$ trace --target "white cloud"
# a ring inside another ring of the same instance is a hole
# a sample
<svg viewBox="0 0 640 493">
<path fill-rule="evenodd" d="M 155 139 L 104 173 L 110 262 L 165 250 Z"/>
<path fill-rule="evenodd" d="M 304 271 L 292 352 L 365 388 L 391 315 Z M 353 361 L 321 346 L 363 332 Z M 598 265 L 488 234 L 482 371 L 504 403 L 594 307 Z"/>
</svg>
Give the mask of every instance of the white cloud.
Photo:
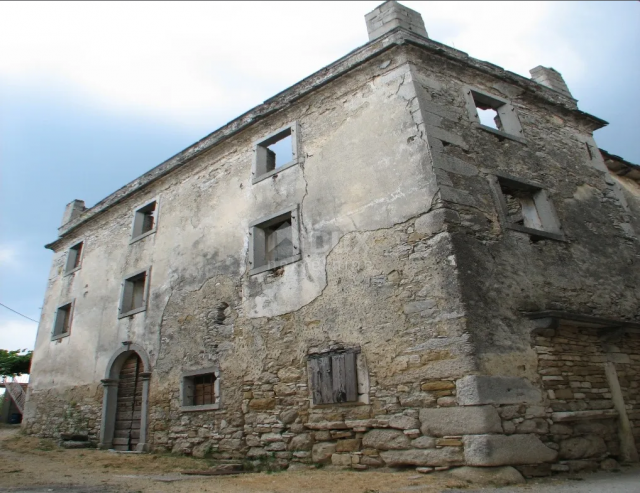
<svg viewBox="0 0 640 493">
<path fill-rule="evenodd" d="M 44 82 L 61 84 L 112 110 L 155 115 L 198 125 L 223 117 L 231 118 L 339 58 L 368 40 L 363 16 L 380 2 L 39 2 L 2 2 L 0 6 L 0 75 L 17 83 Z M 561 37 L 541 36 L 546 20 L 559 9 L 550 3 L 407 2 L 408 6 L 421 12 L 428 30 L 435 39 L 523 74 L 546 60 L 545 53 L 553 51 L 552 61 L 561 70 L 580 70 L 581 59 Z M 544 48 L 553 41 L 555 50 Z"/>
<path fill-rule="evenodd" d="M 33 350 L 35 342 L 38 324 L 26 320 L 10 319 L 8 320 L 0 320 L 0 348 L 9 350 L 26 349 Z"/>
<path fill-rule="evenodd" d="M 18 250 L 16 247 L 4 244 L 0 244 L 0 267 L 5 268 L 15 268 L 19 267 L 20 263 L 18 256 Z"/>
</svg>

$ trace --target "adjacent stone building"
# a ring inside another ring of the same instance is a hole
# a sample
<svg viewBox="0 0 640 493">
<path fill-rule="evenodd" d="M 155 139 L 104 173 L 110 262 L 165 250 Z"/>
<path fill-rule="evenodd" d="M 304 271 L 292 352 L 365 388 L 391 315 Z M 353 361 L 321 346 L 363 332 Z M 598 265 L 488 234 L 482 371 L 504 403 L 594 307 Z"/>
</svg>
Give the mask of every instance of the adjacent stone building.
<svg viewBox="0 0 640 493">
<path fill-rule="evenodd" d="M 607 123 L 580 110 L 558 71 L 537 66 L 528 79 L 429 39 L 421 15 L 390 0 L 365 16 L 371 41 L 199 141 L 88 209 L 78 200 L 68 205 L 58 239 L 48 245 L 54 256 L 37 339 L 23 425 L 28 433 L 56 437 L 63 433 L 84 434 L 104 448 L 174 452 L 227 460 L 270 460 L 283 467 L 295 463 L 329 463 L 359 469 L 384 466 L 517 466 L 525 475 L 597 467 L 603 460 L 636 461 L 640 438 L 640 167 L 599 150 L 591 134 Z"/>
</svg>

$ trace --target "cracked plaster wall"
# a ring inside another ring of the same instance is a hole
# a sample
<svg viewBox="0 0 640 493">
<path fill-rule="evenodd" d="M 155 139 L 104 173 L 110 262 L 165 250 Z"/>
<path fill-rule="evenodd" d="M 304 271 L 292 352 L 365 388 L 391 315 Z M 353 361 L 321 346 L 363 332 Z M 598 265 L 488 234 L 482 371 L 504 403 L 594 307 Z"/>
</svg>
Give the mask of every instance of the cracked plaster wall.
<svg viewBox="0 0 640 493">
<path fill-rule="evenodd" d="M 360 346 L 369 368 L 372 404 L 344 411 L 356 418 L 383 414 L 438 399 L 419 387 L 424 380 L 459 377 L 474 369 L 471 342 L 465 330 L 449 234 L 427 224 L 437 190 L 429 163 L 424 135 L 416 118 L 416 99 L 412 71 L 398 47 L 224 142 L 82 226 L 60 244 L 55 253 L 35 353 L 26 424 L 34 433 L 55 434 L 75 427 L 95 429 L 96 423 L 80 425 L 75 422 L 47 427 L 41 416 L 55 394 L 83 388 L 97 410 L 102 395 L 99 380 L 105 376 L 107 362 L 123 341 L 131 341 L 147 349 L 155 372 L 151 380 L 150 417 L 151 442 L 158 446 L 190 452 L 203 440 L 180 442 L 192 437 L 170 428 L 189 420 L 190 431 L 207 423 L 216 432 L 230 426 L 223 439 L 232 439 L 245 426 L 260 425 L 255 409 L 261 406 L 294 407 L 300 411 L 299 423 L 310 419 L 305 357 L 311 347 L 327 348 L 334 343 Z M 299 203 L 302 259 L 275 272 L 247 276 L 248 223 L 262 216 Z M 251 186 L 252 142 L 294 120 L 299 122 L 301 164 Z M 179 373 L 208 366 L 213 362 L 221 367 L 222 409 L 210 415 L 183 415 L 179 410 Z M 148 310 L 129 318 L 116 318 L 121 285 L 126 274 L 151 266 Z M 155 197 L 159 204 L 158 232 L 129 245 L 132 211 Z M 70 336 L 54 343 L 49 339 L 56 306 L 73 297 L 76 301 Z M 85 241 L 82 269 L 66 277 L 62 272 L 68 247 L 80 240 Z M 294 390 L 275 396 L 271 379 L 286 367 L 296 376 Z M 222 300 L 230 305 L 224 325 L 215 324 L 215 306 Z"/>
</svg>

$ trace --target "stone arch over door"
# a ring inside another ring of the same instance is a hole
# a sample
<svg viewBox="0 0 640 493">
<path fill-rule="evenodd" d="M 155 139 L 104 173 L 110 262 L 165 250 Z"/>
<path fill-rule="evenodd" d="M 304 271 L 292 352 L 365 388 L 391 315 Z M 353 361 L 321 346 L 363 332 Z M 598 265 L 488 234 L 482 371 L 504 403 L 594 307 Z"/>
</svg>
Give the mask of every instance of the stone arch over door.
<svg viewBox="0 0 640 493">
<path fill-rule="evenodd" d="M 134 450 L 141 451 L 148 451 L 147 438 L 148 406 L 149 382 L 151 374 L 151 369 L 148 355 L 144 348 L 134 343 L 126 343 L 114 353 L 107 365 L 105 377 L 102 381 L 104 389 L 103 406 L 100 433 L 100 448 L 105 449 L 113 448 L 118 400 L 118 385 L 121 371 L 125 363 L 131 356 L 136 355 L 139 359 L 142 369 L 138 374 L 141 381 L 141 391 L 140 430 L 139 441 Z"/>
</svg>

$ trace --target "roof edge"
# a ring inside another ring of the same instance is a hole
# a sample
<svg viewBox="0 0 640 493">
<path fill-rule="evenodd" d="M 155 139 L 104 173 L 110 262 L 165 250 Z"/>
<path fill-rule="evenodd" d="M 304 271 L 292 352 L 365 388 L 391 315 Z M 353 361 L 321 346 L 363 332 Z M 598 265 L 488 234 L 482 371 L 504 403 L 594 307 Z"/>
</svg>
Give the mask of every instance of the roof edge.
<svg viewBox="0 0 640 493">
<path fill-rule="evenodd" d="M 575 100 L 528 78 L 506 70 L 496 65 L 470 57 L 467 53 L 413 33 L 401 27 L 397 27 L 384 35 L 353 50 L 339 59 L 254 107 L 112 193 L 68 223 L 58 228 L 59 237 L 51 243 L 46 244 L 45 248 L 54 250 L 65 237 L 82 225 L 154 182 L 186 164 L 227 139 L 301 98 L 394 47 L 409 44 L 467 65 L 493 76 L 505 79 L 531 92 L 539 98 L 577 116 L 595 130 L 609 123 L 575 108 Z"/>
</svg>

